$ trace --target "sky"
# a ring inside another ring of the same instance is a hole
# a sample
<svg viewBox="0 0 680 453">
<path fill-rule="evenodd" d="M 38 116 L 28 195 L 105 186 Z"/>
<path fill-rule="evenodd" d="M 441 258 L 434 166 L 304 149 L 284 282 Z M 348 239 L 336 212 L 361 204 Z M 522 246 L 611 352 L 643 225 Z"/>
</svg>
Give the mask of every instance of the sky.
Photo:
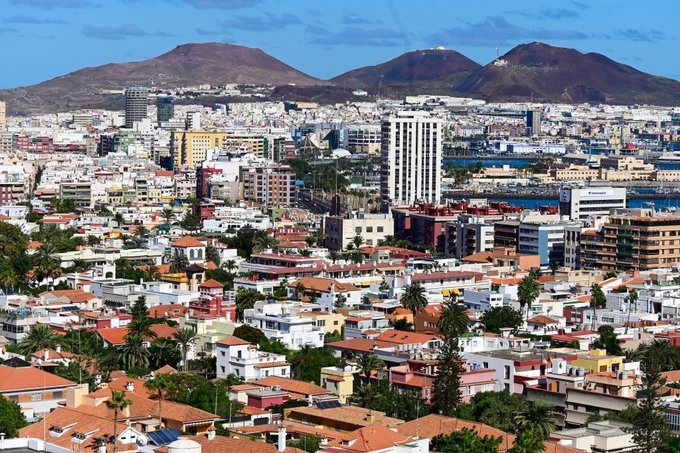
<svg viewBox="0 0 680 453">
<path fill-rule="evenodd" d="M 34 84 L 87 67 L 152 58 L 183 44 L 193 42 L 220 42 L 258 48 L 303 72 L 322 79 L 328 79 L 355 68 L 382 63 L 409 51 L 441 46 L 458 51 L 483 65 L 495 59 L 497 47 L 502 55 L 518 44 L 539 41 L 556 46 L 574 48 L 582 52 L 597 52 L 646 72 L 680 80 L 679 62 L 676 53 L 680 32 L 676 25 L 680 12 L 680 2 L 675 0 L 656 0 L 644 2 L 629 0 L 522 0 L 518 1 L 496 0 L 467 1 L 453 0 L 41 0 L 0 0 L 0 88 L 12 88 Z"/>
</svg>

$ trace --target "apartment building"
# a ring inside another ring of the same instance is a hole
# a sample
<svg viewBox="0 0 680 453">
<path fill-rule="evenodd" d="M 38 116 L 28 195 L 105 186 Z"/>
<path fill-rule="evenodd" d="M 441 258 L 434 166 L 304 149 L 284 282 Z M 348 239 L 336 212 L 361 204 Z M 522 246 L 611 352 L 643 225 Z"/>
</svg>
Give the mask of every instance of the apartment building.
<svg viewBox="0 0 680 453">
<path fill-rule="evenodd" d="M 217 378 L 221 379 L 233 374 L 248 381 L 256 380 L 271 376 L 277 376 L 290 377 L 290 364 L 286 362 L 285 355 L 262 352 L 257 346 L 239 338 L 231 336 L 216 342 Z"/>
<path fill-rule="evenodd" d="M 302 304 L 291 302 L 281 302 L 269 303 L 269 301 L 257 301 L 253 309 L 244 310 L 244 323 L 261 330 L 269 340 L 278 340 L 285 344 L 289 349 L 297 350 L 306 345 L 317 347 L 324 347 L 325 329 L 314 325 L 314 320 L 308 317 L 300 316 Z"/>
<path fill-rule="evenodd" d="M 420 202 L 439 204 L 441 199 L 442 149 L 443 134 L 442 136 L 443 119 L 432 117 L 427 111 L 402 111 L 382 119 L 381 175 L 381 194 L 384 210 L 388 206 L 405 206 Z"/>
<path fill-rule="evenodd" d="M 259 166 L 244 166 L 239 168 L 240 179 L 243 184 L 243 196 L 244 200 L 251 201 L 262 204 L 265 206 L 284 207 L 294 206 L 296 202 L 296 177 L 290 166 L 277 164 L 270 164 Z"/>
<path fill-rule="evenodd" d="M 360 211 L 351 214 L 346 217 L 331 216 L 322 218 L 324 232 L 326 236 L 325 245 L 332 250 L 342 250 L 351 242 L 355 236 L 361 236 L 364 240 L 364 245 L 371 246 L 375 246 L 388 235 L 394 235 L 394 221 L 391 214 L 370 214 Z"/>
</svg>

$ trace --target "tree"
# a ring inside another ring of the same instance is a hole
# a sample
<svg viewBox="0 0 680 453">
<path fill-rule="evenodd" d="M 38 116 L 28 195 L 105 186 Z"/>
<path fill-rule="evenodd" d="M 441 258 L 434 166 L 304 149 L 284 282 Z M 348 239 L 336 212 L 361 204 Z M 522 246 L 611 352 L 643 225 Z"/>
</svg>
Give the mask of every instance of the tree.
<svg viewBox="0 0 680 453">
<path fill-rule="evenodd" d="M 523 311 L 526 307 L 526 316 L 528 319 L 528 314 L 531 306 L 538 297 L 540 293 L 541 288 L 540 284 L 535 276 L 531 274 L 529 274 L 522 279 L 518 286 L 518 297 L 520 305 Z"/>
<path fill-rule="evenodd" d="M 361 235 L 357 235 L 352 238 L 352 242 L 355 248 L 360 248 L 364 243 L 365 242 L 363 237 Z"/>
<path fill-rule="evenodd" d="M 15 402 L 11 401 L 0 394 L 0 431 L 4 433 L 7 438 L 13 438 L 18 437 L 20 429 L 28 425 L 27 421 L 19 405 Z"/>
<path fill-rule="evenodd" d="M 169 225 L 171 224 L 173 219 L 174 219 L 174 211 L 170 208 L 165 208 L 161 213 L 162 218 L 164 219 L 164 223 L 165 225 Z"/>
<path fill-rule="evenodd" d="M 383 361 L 381 360 L 375 355 L 371 353 L 363 353 L 358 356 L 356 362 L 357 366 L 360 370 L 360 374 L 364 375 L 366 384 L 370 384 L 370 379 L 373 371 L 382 369 L 385 365 Z"/>
<path fill-rule="evenodd" d="M 311 436 L 303 435 L 297 440 L 287 442 L 287 447 L 292 448 L 296 448 L 303 451 L 310 453 L 314 453 L 318 452 L 321 444 L 321 439 L 316 436 Z"/>
<path fill-rule="evenodd" d="M 196 231 L 201 229 L 202 223 L 200 216 L 192 212 L 187 212 L 184 217 L 180 222 L 180 227 L 184 229 L 191 232 Z"/>
<path fill-rule="evenodd" d="M 626 326 L 625 333 L 628 334 L 628 329 L 630 325 L 630 320 L 631 308 L 634 304 L 637 312 L 637 307 L 638 295 L 637 291 L 633 289 L 628 295 L 626 298 L 628 305 L 627 309 L 628 309 Z"/>
<path fill-rule="evenodd" d="M 604 308 L 606 305 L 606 297 L 599 284 L 595 283 L 591 286 L 591 295 L 590 304 L 593 310 L 592 323 L 592 330 L 595 331 L 596 319 L 596 312 L 597 308 Z"/>
<path fill-rule="evenodd" d="M 262 300 L 264 296 L 260 294 L 257 290 L 251 289 L 247 289 L 242 287 L 237 290 L 235 298 L 236 310 L 236 316 L 238 321 L 243 321 L 244 313 L 245 310 L 254 308 L 255 301 Z"/>
<path fill-rule="evenodd" d="M 18 278 L 10 262 L 6 261 L 2 261 L 0 264 L 0 285 L 3 289 L 5 295 L 10 294 L 10 290 L 13 290 L 14 286 L 18 283 Z"/>
<path fill-rule="evenodd" d="M 320 368 L 330 366 L 336 366 L 341 362 L 329 348 L 315 348 L 308 345 L 303 345 L 299 350 L 291 352 L 288 357 L 288 361 L 292 366 L 292 373 L 297 379 L 318 384 L 320 383 Z"/>
<path fill-rule="evenodd" d="M 55 348 L 59 340 L 55 332 L 50 329 L 48 325 L 37 323 L 32 326 L 27 335 L 19 344 L 19 349 L 23 355 L 28 355 L 44 349 L 51 349 Z"/>
<path fill-rule="evenodd" d="M 267 339 L 263 332 L 258 329 L 247 324 L 243 324 L 235 329 L 232 336 L 239 338 L 248 342 L 254 345 L 258 344 L 262 341 L 267 340 Z"/>
<path fill-rule="evenodd" d="M 226 260 L 222 265 L 222 267 L 228 272 L 232 274 L 234 270 L 238 269 L 238 265 L 235 260 Z"/>
<path fill-rule="evenodd" d="M 523 405 L 522 409 L 515 415 L 514 420 L 516 427 L 520 432 L 532 427 L 541 436 L 543 440 L 547 440 L 550 435 L 557 428 L 557 423 L 553 414 L 554 407 L 541 401 L 530 401 Z"/>
<path fill-rule="evenodd" d="M 598 333 L 600 334 L 600 338 L 594 343 L 594 347 L 600 349 L 605 349 L 609 355 L 613 355 L 620 356 L 624 354 L 621 347 L 622 340 L 619 340 L 611 325 L 603 325 L 598 328 Z"/>
<path fill-rule="evenodd" d="M 519 395 L 515 394 L 511 394 L 506 390 L 499 392 L 485 392 L 477 393 L 468 404 L 462 404 L 457 407 L 456 415 L 460 418 L 483 423 L 506 432 L 512 432 L 515 430 L 514 417 L 522 408 L 526 401 Z"/>
<path fill-rule="evenodd" d="M 196 337 L 196 332 L 192 328 L 186 327 L 174 335 L 174 338 L 177 342 L 181 349 L 182 355 L 182 360 L 183 370 L 187 371 L 188 367 L 188 363 L 187 358 L 189 345 L 193 343 L 193 341 Z"/>
<path fill-rule="evenodd" d="M 438 369 L 434 384 L 434 402 L 443 415 L 453 416 L 462 399 L 460 388 L 460 375 L 463 369 L 464 361 L 460 355 L 459 342 L 459 337 L 469 331 L 469 319 L 466 308 L 462 305 L 457 303 L 455 298 L 447 302 L 441 312 L 438 327 L 443 338 L 443 342 L 438 360 Z"/>
<path fill-rule="evenodd" d="M 418 283 L 413 283 L 405 286 L 403 289 L 403 293 L 400 300 L 403 307 L 412 312 L 414 320 L 418 311 L 428 305 L 428 301 L 425 295 L 426 293 L 424 287 Z"/>
<path fill-rule="evenodd" d="M 145 367 L 149 365 L 149 352 L 145 344 L 145 337 L 139 334 L 134 333 L 130 333 L 125 336 L 123 345 L 119 348 L 123 362 L 128 368 L 137 367 Z"/>
<path fill-rule="evenodd" d="M 149 346 L 149 355 L 150 363 L 156 370 L 166 365 L 176 367 L 181 358 L 179 352 L 177 343 L 173 341 L 165 339 L 157 339 Z"/>
<path fill-rule="evenodd" d="M 131 314 L 134 319 L 141 319 L 149 317 L 148 313 L 148 309 L 146 303 L 146 297 L 142 295 L 135 300 L 130 309 Z"/>
<path fill-rule="evenodd" d="M 331 260 L 334 265 L 341 257 L 341 255 L 339 251 L 335 250 L 331 250 L 329 253 L 329 257 Z"/>
<path fill-rule="evenodd" d="M 529 427 L 527 429 L 519 431 L 513 446 L 509 451 L 509 453 L 542 453 L 545 449 L 544 441 L 540 433 L 537 429 Z"/>
<path fill-rule="evenodd" d="M 501 334 L 501 328 L 512 328 L 514 333 L 522 324 L 523 320 L 523 316 L 521 312 L 508 306 L 498 306 L 496 307 L 492 307 L 488 310 L 484 312 L 480 318 L 481 323 L 484 325 L 486 332 Z"/>
<path fill-rule="evenodd" d="M 395 321 L 394 321 L 392 325 L 395 330 L 406 331 L 414 331 L 414 327 L 413 323 L 407 322 L 409 321 L 405 318 L 400 318 Z"/>
<path fill-rule="evenodd" d="M 159 374 L 152 379 L 145 382 L 145 387 L 155 393 L 155 397 L 158 401 L 158 418 L 161 429 L 164 425 L 162 415 L 162 402 L 166 394 L 170 387 L 170 379 L 168 379 L 168 375 L 163 374 Z"/>
<path fill-rule="evenodd" d="M 221 258 L 219 251 L 216 247 L 212 245 L 208 245 L 206 248 L 205 255 L 206 261 L 208 261 L 212 262 L 218 267 L 220 266 Z"/>
<path fill-rule="evenodd" d="M 438 327 L 441 334 L 446 337 L 459 337 L 469 331 L 470 317 L 469 319 L 467 308 L 463 305 L 457 303 L 455 299 L 453 299 L 445 303 L 441 311 L 438 323 Z"/>
<path fill-rule="evenodd" d="M 270 235 L 265 231 L 258 231 L 255 235 L 253 242 L 252 249 L 252 253 L 261 253 L 269 249 L 276 249 L 280 243 L 274 237 Z"/>
<path fill-rule="evenodd" d="M 122 412 L 132 404 L 127 398 L 125 392 L 121 391 L 112 390 L 111 392 L 112 394 L 110 399 L 105 402 L 107 408 L 114 411 L 114 418 L 113 437 L 112 441 L 113 445 L 113 452 L 116 453 L 117 449 L 116 443 L 117 437 L 118 417 L 120 412 Z"/>
<path fill-rule="evenodd" d="M 483 437 L 479 436 L 475 431 L 464 427 L 462 430 L 457 430 L 448 435 L 441 434 L 434 437 L 431 442 L 430 446 L 431 450 L 444 453 L 496 453 L 502 441 L 500 437 L 496 438 L 486 435 Z"/>
<path fill-rule="evenodd" d="M 638 394 L 638 416 L 634 419 L 630 431 L 633 435 L 633 442 L 638 445 L 637 451 L 647 453 L 657 452 L 663 445 L 668 433 L 668 428 L 661 398 L 661 389 L 666 382 L 661 376 L 662 364 L 665 359 L 662 351 L 657 348 L 649 347 L 641 364 L 644 372 L 642 376 L 642 386 Z"/>
<path fill-rule="evenodd" d="M 170 259 L 170 272 L 175 273 L 179 273 L 183 272 L 190 264 L 189 260 L 186 255 L 176 250 Z"/>
<path fill-rule="evenodd" d="M 341 293 L 337 293 L 335 298 L 334 305 L 335 309 L 340 309 L 345 308 L 347 300 L 347 296 L 345 294 Z"/>
</svg>

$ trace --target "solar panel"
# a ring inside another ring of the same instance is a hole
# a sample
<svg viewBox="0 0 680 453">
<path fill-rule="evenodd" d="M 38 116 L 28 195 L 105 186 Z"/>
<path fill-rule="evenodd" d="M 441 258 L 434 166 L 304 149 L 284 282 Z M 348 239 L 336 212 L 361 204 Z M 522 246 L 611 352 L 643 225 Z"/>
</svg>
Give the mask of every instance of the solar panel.
<svg viewBox="0 0 680 453">
<path fill-rule="evenodd" d="M 178 430 L 172 429 L 167 429 L 163 430 L 155 431 L 147 433 L 149 437 L 154 444 L 158 446 L 164 446 L 169 444 L 180 438 L 180 434 Z"/>
</svg>

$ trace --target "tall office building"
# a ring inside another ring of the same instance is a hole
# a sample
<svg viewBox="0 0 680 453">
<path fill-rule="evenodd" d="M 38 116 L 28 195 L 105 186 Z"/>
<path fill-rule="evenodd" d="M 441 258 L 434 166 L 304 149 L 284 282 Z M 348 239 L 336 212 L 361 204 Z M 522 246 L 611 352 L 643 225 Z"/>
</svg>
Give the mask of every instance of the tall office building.
<svg viewBox="0 0 680 453">
<path fill-rule="evenodd" d="M 538 110 L 528 110 L 526 113 L 526 135 L 529 136 L 536 135 L 540 135 L 541 131 L 541 112 Z"/>
<path fill-rule="evenodd" d="M 7 128 L 6 123 L 6 105 L 4 101 L 0 101 L 0 132 L 5 131 L 6 131 Z"/>
<path fill-rule="evenodd" d="M 139 86 L 129 86 L 125 92 L 125 128 L 133 128 L 135 122 L 141 121 L 147 118 L 147 109 L 149 92 L 148 88 Z"/>
<path fill-rule="evenodd" d="M 391 206 L 403 206 L 421 202 L 439 204 L 441 199 L 442 158 L 443 151 L 442 144 L 443 120 L 430 116 L 429 112 L 417 111 L 402 111 L 393 116 L 383 117 L 381 131 L 381 195 L 383 212 Z"/>
<path fill-rule="evenodd" d="M 157 122 L 159 123 L 168 121 L 174 117 L 174 98 L 169 95 L 160 95 L 156 98 L 157 116 Z"/>
</svg>

